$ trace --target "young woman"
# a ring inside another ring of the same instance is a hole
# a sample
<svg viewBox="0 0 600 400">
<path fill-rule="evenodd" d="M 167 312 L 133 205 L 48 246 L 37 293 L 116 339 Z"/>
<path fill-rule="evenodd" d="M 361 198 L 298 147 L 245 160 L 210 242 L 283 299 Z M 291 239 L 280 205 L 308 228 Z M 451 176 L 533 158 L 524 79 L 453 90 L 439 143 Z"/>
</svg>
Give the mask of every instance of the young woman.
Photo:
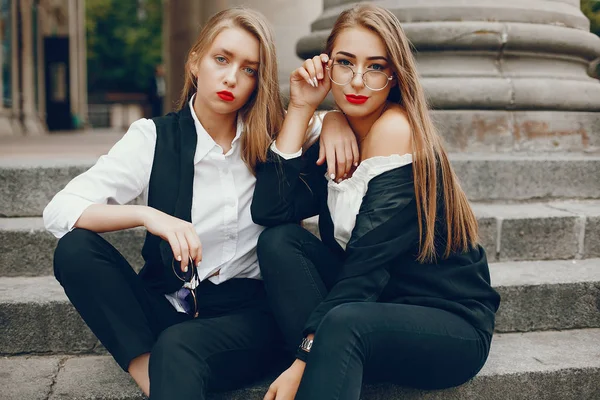
<svg viewBox="0 0 600 400">
<path fill-rule="evenodd" d="M 135 122 L 121 140 L 89 170 L 71 181 L 44 209 L 45 225 L 59 240 L 54 259 L 55 276 L 84 320 L 123 369 L 128 371 L 144 392 L 153 399 L 204 399 L 207 390 L 226 390 L 242 385 L 262 375 L 271 365 L 279 347 L 280 335 L 266 302 L 256 256 L 256 243 L 263 228 L 251 222 L 250 206 L 255 183 L 254 167 L 266 158 L 267 149 L 282 123 L 284 114 L 278 88 L 276 56 L 272 33 L 263 16 L 251 10 L 236 8 L 217 13 L 203 28 L 187 59 L 185 85 L 177 112 L 163 117 Z M 138 227 L 143 225 L 148 231 L 142 253 L 146 262 L 138 276 L 120 253 L 96 233 Z M 148 205 L 124 205 L 141 194 Z M 315 122 L 312 134 L 321 127 Z"/>
<path fill-rule="evenodd" d="M 266 162 L 259 165 L 252 214 L 256 223 L 272 227 L 260 234 L 258 255 L 268 297 L 288 349 L 297 348 L 296 361 L 271 386 L 264 400 L 359 400 L 363 378 L 369 381 L 385 381 L 423 389 L 437 389 L 460 385 L 476 375 L 487 359 L 500 297 L 491 287 L 485 251 L 477 242 L 477 222 L 431 122 L 409 43 L 396 17 L 386 9 L 370 4 L 361 4 L 340 14 L 327 41 L 326 54 L 307 61 L 291 75 L 291 102 L 284 125 Z M 359 144 L 361 162 L 349 178 L 339 183 L 326 174 L 324 168 L 313 164 L 319 151 L 318 143 L 299 157 L 286 159 L 275 153 L 299 151 L 311 113 L 331 88 L 336 104 L 345 115 Z M 318 213 L 321 242 L 296 223 Z M 308 83 L 317 79 L 317 87 Z"/>
</svg>

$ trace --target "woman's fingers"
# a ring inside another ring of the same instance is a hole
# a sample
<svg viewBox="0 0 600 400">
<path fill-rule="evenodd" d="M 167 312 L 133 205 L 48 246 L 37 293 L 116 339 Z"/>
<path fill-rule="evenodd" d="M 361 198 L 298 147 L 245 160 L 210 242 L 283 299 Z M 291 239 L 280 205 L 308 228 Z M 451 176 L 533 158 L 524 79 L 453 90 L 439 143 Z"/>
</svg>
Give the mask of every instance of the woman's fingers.
<svg viewBox="0 0 600 400">
<path fill-rule="evenodd" d="M 310 83 L 311 81 L 311 86 L 315 87 L 315 89 L 318 85 L 318 82 L 316 76 L 316 71 L 313 59 L 306 59 L 303 65 L 304 69 L 308 72 L 309 78 Z"/>
<path fill-rule="evenodd" d="M 351 142 L 349 143 L 347 142 L 345 146 L 345 158 L 346 156 L 345 168 L 343 176 L 345 178 L 351 170 L 353 166 L 354 159 L 352 147 Z"/>
<path fill-rule="evenodd" d="M 343 148 L 336 149 L 336 179 L 339 183 L 346 173 L 346 164 L 347 164 L 346 160 L 347 158 L 346 153 L 344 148 L 342 147 Z"/>
<path fill-rule="evenodd" d="M 335 147 L 330 145 L 326 147 L 325 152 L 326 150 L 326 156 L 328 172 L 328 176 L 332 179 L 335 179 L 336 175 L 336 154 Z"/>
<path fill-rule="evenodd" d="M 324 78 L 324 70 L 322 60 L 320 56 L 316 56 L 314 57 L 313 58 L 313 63 L 315 70 L 315 74 L 316 78 L 320 81 Z"/>
<path fill-rule="evenodd" d="M 167 238 L 175 259 L 176 260 L 181 262 L 182 261 L 180 244 L 175 232 L 172 232 L 167 234 Z"/>
<path fill-rule="evenodd" d="M 184 232 L 178 230 L 175 234 L 179 242 L 181 254 L 181 259 L 180 264 L 182 272 L 186 272 L 188 268 L 189 258 L 189 247 Z"/>
<path fill-rule="evenodd" d="M 263 400 L 275 400 L 276 398 L 276 389 L 270 387 L 268 391 L 265 395 Z"/>
<path fill-rule="evenodd" d="M 193 228 L 191 229 L 188 228 L 184 233 L 188 244 L 190 257 L 195 265 L 197 266 L 201 259 L 201 244 L 197 234 Z"/>
<path fill-rule="evenodd" d="M 322 165 L 324 162 L 326 158 L 325 155 L 325 146 L 321 137 L 320 141 L 319 150 L 319 156 L 316 163 L 318 165 Z"/>
<path fill-rule="evenodd" d="M 304 67 L 301 67 L 294 71 L 295 75 L 296 74 L 308 83 L 310 86 L 315 87 L 308 72 L 307 71 Z"/>
</svg>

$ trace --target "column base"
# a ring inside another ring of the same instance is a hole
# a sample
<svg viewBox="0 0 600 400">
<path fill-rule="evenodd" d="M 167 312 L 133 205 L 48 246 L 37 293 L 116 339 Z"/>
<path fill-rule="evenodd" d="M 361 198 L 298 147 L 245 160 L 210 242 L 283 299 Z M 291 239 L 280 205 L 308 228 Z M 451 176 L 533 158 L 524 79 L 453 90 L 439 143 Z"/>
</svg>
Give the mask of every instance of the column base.
<svg viewBox="0 0 600 400">
<path fill-rule="evenodd" d="M 15 133 L 13 127 L 12 118 L 9 116 L 2 113 L 0 113 L 0 137 L 5 136 L 11 136 L 15 135 Z"/>
<path fill-rule="evenodd" d="M 23 120 L 23 127 L 24 129 L 23 134 L 29 136 L 39 136 L 46 135 L 48 132 L 45 126 L 36 115 L 26 114 Z"/>
</svg>

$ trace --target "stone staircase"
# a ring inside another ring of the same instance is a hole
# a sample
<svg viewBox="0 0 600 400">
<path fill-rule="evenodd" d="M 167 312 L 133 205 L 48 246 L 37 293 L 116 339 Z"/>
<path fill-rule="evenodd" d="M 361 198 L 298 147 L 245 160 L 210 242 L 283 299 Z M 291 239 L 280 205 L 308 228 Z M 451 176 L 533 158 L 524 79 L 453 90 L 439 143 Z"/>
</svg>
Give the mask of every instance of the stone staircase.
<svg viewBox="0 0 600 400">
<path fill-rule="evenodd" d="M 442 391 L 422 392 L 389 385 L 366 385 L 363 396 L 364 400 L 435 399 L 534 399 L 563 400 L 600 399 L 600 154 L 562 151 L 557 153 L 451 153 L 451 159 L 477 215 L 481 230 L 481 239 L 488 253 L 493 284 L 503 296 L 489 361 L 476 378 L 461 387 Z M 141 393 L 127 375 L 121 371 L 81 320 L 52 276 L 52 253 L 57 240 L 43 229 L 41 211 L 54 193 L 94 162 L 90 159 L 64 158 L 60 161 L 17 157 L 0 159 L 0 356 L 0 399 L 142 399 Z M 144 231 L 135 229 L 105 235 L 133 265 L 141 265 L 140 252 Z M 212 396 L 221 400 L 261 400 L 269 383 L 268 379 L 252 387 Z"/>
</svg>

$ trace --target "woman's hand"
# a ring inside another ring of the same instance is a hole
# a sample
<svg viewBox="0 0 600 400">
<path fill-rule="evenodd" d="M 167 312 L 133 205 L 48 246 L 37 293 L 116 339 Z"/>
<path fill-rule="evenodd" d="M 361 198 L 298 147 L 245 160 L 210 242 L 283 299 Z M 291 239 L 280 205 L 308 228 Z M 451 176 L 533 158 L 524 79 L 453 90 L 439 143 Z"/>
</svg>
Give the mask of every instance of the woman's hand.
<svg viewBox="0 0 600 400">
<path fill-rule="evenodd" d="M 290 77 L 290 99 L 289 108 L 308 108 L 312 113 L 324 99 L 331 87 L 331 83 L 326 73 L 325 66 L 331 64 L 329 57 L 325 54 L 321 54 L 305 61 L 301 67 L 293 71 Z"/>
<path fill-rule="evenodd" d="M 306 364 L 302 361 L 297 359 L 294 363 L 275 380 L 270 386 L 263 400 L 292 400 L 295 398 Z"/>
<path fill-rule="evenodd" d="M 162 238 L 170 244 L 174 256 L 176 260 L 180 261 L 180 265 L 183 272 L 186 272 L 188 267 L 188 261 L 191 257 L 195 265 L 198 265 L 202 259 L 202 249 L 200 240 L 192 224 L 191 223 L 169 215 L 151 207 L 146 207 L 143 217 L 144 227 L 151 233 Z"/>
<path fill-rule="evenodd" d="M 320 138 L 320 150 L 317 164 L 322 165 L 326 159 L 328 168 L 328 176 L 339 182 L 348 176 L 353 168 L 357 166 L 360 160 L 360 156 L 356 137 L 344 115 L 340 112 L 328 112 L 324 118 Z"/>
</svg>

